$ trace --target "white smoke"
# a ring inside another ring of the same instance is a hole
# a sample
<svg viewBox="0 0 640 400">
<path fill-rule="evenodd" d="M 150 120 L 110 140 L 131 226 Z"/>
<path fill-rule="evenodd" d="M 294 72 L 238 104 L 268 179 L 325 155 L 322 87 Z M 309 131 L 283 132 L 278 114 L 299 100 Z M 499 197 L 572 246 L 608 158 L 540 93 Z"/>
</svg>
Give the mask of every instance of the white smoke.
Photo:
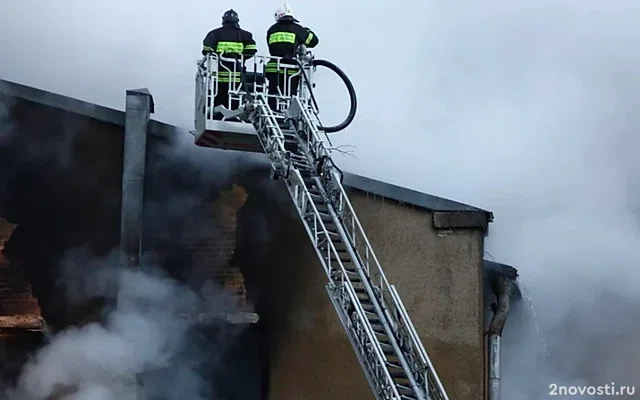
<svg viewBox="0 0 640 400">
<path fill-rule="evenodd" d="M 640 366 L 633 348 L 640 345 L 633 310 L 640 307 L 640 213 L 640 156 L 639 115 L 640 101 L 640 32 L 638 3 L 628 1 L 491 1 L 477 2 L 410 2 L 398 6 L 381 1 L 364 9 L 354 2 L 331 21 L 338 26 L 353 24 L 358 32 L 366 32 L 367 39 L 357 45 L 357 58 L 353 46 L 331 47 L 355 82 L 362 100 L 358 118 L 349 133 L 336 137 L 333 142 L 358 145 L 358 159 L 339 158 L 348 169 L 394 183 L 469 203 L 494 211 L 495 217 L 486 248 L 497 260 L 515 265 L 536 309 L 533 316 L 526 297 L 509 320 L 504 333 L 503 398 L 513 400 L 548 398 L 549 385 L 602 385 L 614 381 L 618 386 L 635 384 Z M 331 94 L 318 88 L 320 107 L 331 108 Z M 325 33 L 324 42 L 339 42 L 337 33 L 328 38 Z M 385 49 L 393 49 L 394 57 L 387 60 Z"/>
<path fill-rule="evenodd" d="M 197 316 L 207 313 L 210 322 L 220 323 L 225 313 L 233 311 L 232 302 L 218 290 L 208 290 L 204 296 L 155 271 L 123 269 L 110 257 L 87 264 L 71 261 L 67 264 L 64 282 L 70 303 L 77 305 L 95 298 L 103 299 L 102 322 L 97 321 L 66 329 L 57 334 L 29 360 L 23 369 L 16 388 L 6 394 L 8 400 L 43 400 L 65 391 L 69 400 L 124 400 L 136 395 L 138 399 L 162 398 L 167 399 L 210 399 L 214 389 L 208 376 L 203 375 L 201 369 L 204 363 L 216 362 L 214 352 L 224 339 L 219 335 L 214 344 L 193 335 L 197 323 L 203 319 Z"/>
</svg>

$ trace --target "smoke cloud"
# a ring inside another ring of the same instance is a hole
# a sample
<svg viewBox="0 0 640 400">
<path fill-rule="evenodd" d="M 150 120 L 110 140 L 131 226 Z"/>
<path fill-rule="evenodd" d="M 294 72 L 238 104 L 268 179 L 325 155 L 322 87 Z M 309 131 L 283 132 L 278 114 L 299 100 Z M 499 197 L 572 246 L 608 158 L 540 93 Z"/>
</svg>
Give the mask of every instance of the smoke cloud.
<svg viewBox="0 0 640 400">
<path fill-rule="evenodd" d="M 334 143 L 357 146 L 357 158 L 339 157 L 339 164 L 350 171 L 490 209 L 497 215 L 487 242 L 488 250 L 498 261 L 516 265 L 535 307 L 539 335 L 531 321 L 514 315 L 505 328 L 505 399 L 545 398 L 549 383 L 636 384 L 639 368 L 632 360 L 640 326 L 629 322 L 630 311 L 639 307 L 640 211 L 640 137 L 637 133 L 640 85 L 639 62 L 640 29 L 638 4 L 629 0 L 598 2 L 592 0 L 522 1 L 490 0 L 482 2 L 333 2 L 292 4 L 302 22 L 316 30 L 321 41 L 316 55 L 336 62 L 350 75 L 359 93 L 359 115 L 349 131 L 335 136 Z M 212 7 L 211 2 L 172 3 L 114 1 L 96 4 L 70 0 L 51 3 L 35 0 L 23 0 L 0 14 L 1 51 L 7 61 L 0 66 L 1 77 L 121 109 L 124 88 L 148 86 L 155 97 L 158 118 L 189 128 L 192 124 L 194 64 L 205 32 L 218 24 L 219 15 L 232 5 L 240 14 L 242 26 L 253 31 L 262 53 L 266 48 L 262 34 L 270 24 L 273 5 L 247 0 Z M 328 77 L 317 86 L 320 107 L 331 123 L 345 113 L 343 100 L 332 101 L 334 82 Z M 540 347 L 548 349 L 547 368 L 524 368 L 518 361 L 537 356 Z M 604 344 L 606 351 L 595 351 L 592 343 Z M 35 48 L 40 62 L 33 62 Z"/>
<path fill-rule="evenodd" d="M 215 366 L 216 355 L 225 344 L 221 336 L 208 337 L 196 326 L 203 321 L 201 315 L 207 315 L 208 325 L 219 324 L 225 313 L 234 312 L 234 307 L 219 289 L 198 293 L 154 270 L 135 270 L 120 268 L 114 257 L 84 263 L 79 253 L 71 252 L 64 269 L 64 286 L 70 302 L 75 305 L 97 300 L 100 307 L 99 312 L 83 325 L 66 329 L 56 335 L 25 365 L 16 389 L 5 395 L 7 400 L 39 400 L 66 393 L 65 399 L 100 400 L 128 399 L 137 394 L 139 399 L 161 398 L 166 399 L 212 399 L 211 368 Z"/>
</svg>

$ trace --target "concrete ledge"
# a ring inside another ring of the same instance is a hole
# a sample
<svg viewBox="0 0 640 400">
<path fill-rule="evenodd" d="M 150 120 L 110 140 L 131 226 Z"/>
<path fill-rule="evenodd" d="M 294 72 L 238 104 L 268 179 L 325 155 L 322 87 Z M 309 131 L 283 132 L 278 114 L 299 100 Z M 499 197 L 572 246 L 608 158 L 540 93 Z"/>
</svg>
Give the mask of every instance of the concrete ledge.
<svg viewBox="0 0 640 400">
<path fill-rule="evenodd" d="M 433 225 L 435 229 L 486 229 L 490 221 L 486 212 L 466 211 L 435 211 L 433 214 Z"/>
</svg>

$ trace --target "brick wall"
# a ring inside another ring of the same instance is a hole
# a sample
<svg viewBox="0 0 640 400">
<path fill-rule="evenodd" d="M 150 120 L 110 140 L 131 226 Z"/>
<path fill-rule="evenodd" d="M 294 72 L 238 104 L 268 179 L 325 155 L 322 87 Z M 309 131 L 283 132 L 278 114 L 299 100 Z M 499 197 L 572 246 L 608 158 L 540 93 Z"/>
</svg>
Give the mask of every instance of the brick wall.
<svg viewBox="0 0 640 400">
<path fill-rule="evenodd" d="M 41 314 L 37 299 L 33 296 L 31 288 L 24 272 L 19 266 L 11 265 L 5 257 L 2 251 L 4 244 L 10 237 L 16 225 L 8 223 L 6 220 L 0 218 L 0 315 L 4 316 L 24 314 L 39 315 Z"/>
<path fill-rule="evenodd" d="M 246 289 L 243 276 L 238 266 L 234 265 L 233 256 L 236 242 L 237 222 L 237 213 L 244 205 L 248 196 L 245 189 L 237 185 L 233 185 L 231 189 L 221 191 L 217 199 L 207 199 L 202 203 L 203 212 L 195 216 L 185 216 L 179 237 L 172 241 L 170 249 L 155 249 L 156 253 L 162 256 L 171 258 L 171 263 L 184 265 L 191 264 L 196 268 L 191 273 L 203 282 L 210 281 L 215 282 L 223 287 L 229 293 L 235 296 L 238 305 L 249 310 L 253 308 L 247 303 Z"/>
<path fill-rule="evenodd" d="M 233 185 L 232 189 L 221 193 L 216 203 L 218 218 L 216 218 L 216 231 L 221 232 L 223 237 L 219 237 L 217 243 L 212 243 L 218 247 L 218 254 L 224 262 L 218 270 L 211 271 L 212 277 L 222 284 L 227 290 L 235 294 L 242 304 L 246 304 L 246 289 L 243 275 L 238 266 L 234 264 L 233 256 L 237 238 L 237 213 L 243 207 L 246 202 L 248 195 L 246 191 L 243 187 L 237 185 Z"/>
</svg>

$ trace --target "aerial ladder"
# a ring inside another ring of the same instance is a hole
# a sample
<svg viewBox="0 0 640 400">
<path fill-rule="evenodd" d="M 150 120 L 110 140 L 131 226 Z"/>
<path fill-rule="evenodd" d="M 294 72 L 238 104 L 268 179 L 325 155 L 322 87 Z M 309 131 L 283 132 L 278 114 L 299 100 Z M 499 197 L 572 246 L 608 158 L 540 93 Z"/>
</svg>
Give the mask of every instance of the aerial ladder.
<svg viewBox="0 0 640 400">
<path fill-rule="evenodd" d="M 356 95 L 350 80 L 335 64 L 314 58 L 303 46 L 294 61 L 272 57 L 254 56 L 250 61 L 211 54 L 198 61 L 196 78 L 195 143 L 200 146 L 264 152 L 270 161 L 272 178 L 283 180 L 328 279 L 326 289 L 377 400 L 445 400 L 449 399 L 405 308 L 396 289 L 387 279 L 342 184 L 342 174 L 331 158 L 332 146 L 327 133 L 342 130 L 354 119 L 356 108 Z M 338 74 L 348 88 L 351 100 L 351 108 L 347 119 L 339 125 L 324 128 L 319 119 L 319 112 L 313 92 L 313 77 L 317 67 L 326 67 Z M 286 78 L 283 87 L 274 95 L 268 94 L 264 68 L 268 61 L 276 62 Z M 214 100 L 228 82 L 229 97 L 225 103 L 216 105 Z M 291 86 L 297 83 L 298 91 L 292 96 Z M 269 98 L 277 106 L 272 109 L 269 105 Z M 235 82 L 227 77 L 240 77 Z M 230 145 L 234 136 L 236 147 Z M 286 67 L 294 62 L 296 67 Z"/>
</svg>

